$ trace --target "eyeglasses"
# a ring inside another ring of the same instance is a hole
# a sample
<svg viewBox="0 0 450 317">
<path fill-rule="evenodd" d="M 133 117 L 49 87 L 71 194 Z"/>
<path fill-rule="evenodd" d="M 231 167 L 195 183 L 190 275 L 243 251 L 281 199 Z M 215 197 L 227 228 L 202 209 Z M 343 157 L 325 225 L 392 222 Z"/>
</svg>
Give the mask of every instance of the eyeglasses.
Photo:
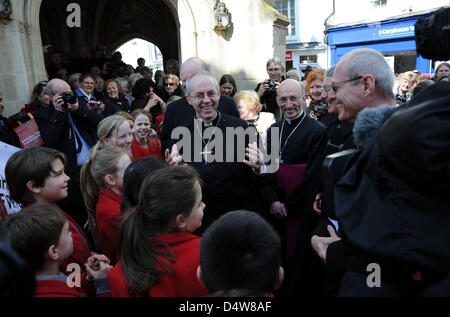
<svg viewBox="0 0 450 317">
<path fill-rule="evenodd" d="M 171 87 L 175 86 L 175 83 L 164 83 L 165 86 L 170 86 Z"/>
<path fill-rule="evenodd" d="M 281 105 L 286 105 L 289 100 L 292 103 L 296 103 L 300 101 L 300 98 L 295 96 L 291 96 L 289 97 L 282 97 L 278 98 L 278 103 Z"/>
<path fill-rule="evenodd" d="M 337 92 L 338 88 L 343 86 L 345 83 L 354 81 L 359 80 L 363 78 L 363 76 L 359 76 L 352 79 L 347 80 L 335 83 L 332 82 L 331 84 L 331 88 L 332 88 L 334 92 Z"/>
<path fill-rule="evenodd" d="M 206 96 L 210 99 L 212 98 L 216 98 L 218 95 L 219 94 L 215 91 L 210 91 L 205 94 L 206 93 L 197 93 L 192 96 L 191 97 L 199 101 L 204 99 Z"/>
<path fill-rule="evenodd" d="M 333 90 L 332 86 L 330 85 L 331 86 L 326 85 L 328 86 L 324 86 L 325 93 L 326 92 L 328 93 Z"/>
<path fill-rule="evenodd" d="M 281 68 L 268 68 L 267 71 L 270 72 L 280 72 L 281 70 Z"/>
</svg>

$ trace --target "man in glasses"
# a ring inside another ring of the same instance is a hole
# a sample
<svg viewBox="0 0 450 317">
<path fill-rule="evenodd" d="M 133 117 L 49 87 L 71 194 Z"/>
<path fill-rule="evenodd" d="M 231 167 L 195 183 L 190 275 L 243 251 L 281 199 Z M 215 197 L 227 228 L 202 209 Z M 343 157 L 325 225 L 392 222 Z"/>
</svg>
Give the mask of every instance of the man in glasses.
<svg viewBox="0 0 450 317">
<path fill-rule="evenodd" d="M 339 109 L 339 121 L 346 121 L 355 122 L 360 111 L 366 108 L 374 108 L 383 105 L 393 106 L 395 103 L 392 89 L 394 80 L 394 76 L 392 71 L 382 54 L 374 50 L 368 49 L 358 49 L 347 54 L 346 53 L 337 66 L 331 84 L 337 100 L 337 106 Z"/>
<path fill-rule="evenodd" d="M 272 125 L 268 132 L 267 139 L 268 153 L 277 148 L 273 142 L 279 143 L 279 159 L 280 167 L 272 182 L 272 186 L 265 186 L 263 195 L 265 202 L 269 205 L 273 223 L 279 232 L 285 249 L 284 258 L 286 264 L 286 280 L 282 291 L 284 296 L 295 295 L 306 295 L 311 284 L 307 281 L 307 275 L 308 261 L 312 254 L 309 244 L 311 233 L 314 223 L 312 207 L 317 190 L 320 183 L 320 169 L 323 158 L 323 153 L 327 143 L 327 132 L 325 126 L 320 122 L 309 117 L 306 112 L 302 110 L 303 97 L 304 93 L 299 82 L 292 79 L 287 79 L 278 86 L 276 101 L 285 118 Z M 273 131 L 279 131 L 279 139 L 272 140 Z"/>
<path fill-rule="evenodd" d="M 180 142 L 178 147 L 185 162 L 195 168 L 204 181 L 203 192 L 203 201 L 206 205 L 201 230 L 205 229 L 215 220 L 228 211 L 246 209 L 261 212 L 258 181 L 265 176 L 255 175 L 261 171 L 262 161 L 254 161 L 252 165 L 250 155 L 246 157 L 246 152 L 252 137 L 258 142 L 257 130 L 253 126 L 249 127 L 246 121 L 228 115 L 219 111 L 220 93 L 218 84 L 215 78 L 205 72 L 193 75 L 186 83 L 186 99 L 194 111 L 190 124 L 175 130 L 179 138 L 173 142 Z"/>
<path fill-rule="evenodd" d="M 276 99 L 277 95 L 277 89 L 280 84 L 284 79 L 285 67 L 282 61 L 278 57 L 273 57 L 268 60 L 266 64 L 266 68 L 269 78 L 262 82 L 258 84 L 255 90 L 258 94 L 260 98 L 260 101 L 263 106 L 263 111 L 272 112 L 277 120 L 280 120 L 282 116 L 282 112 L 278 106 Z"/>
<path fill-rule="evenodd" d="M 162 134 L 162 149 L 163 153 L 167 149 L 171 149 L 174 143 L 171 139 L 171 135 L 174 128 L 182 126 L 185 127 L 192 123 L 195 116 L 195 110 L 188 102 L 186 98 L 183 98 L 170 103 L 167 107 L 164 119 Z M 193 76 L 198 73 L 207 71 L 207 65 L 202 59 L 195 57 L 187 59 L 181 66 L 180 71 L 180 78 L 183 89 L 186 90 L 186 82 Z M 218 105 L 218 110 L 222 113 L 238 118 L 240 118 L 240 116 L 234 99 L 227 96 L 219 96 Z"/>
</svg>

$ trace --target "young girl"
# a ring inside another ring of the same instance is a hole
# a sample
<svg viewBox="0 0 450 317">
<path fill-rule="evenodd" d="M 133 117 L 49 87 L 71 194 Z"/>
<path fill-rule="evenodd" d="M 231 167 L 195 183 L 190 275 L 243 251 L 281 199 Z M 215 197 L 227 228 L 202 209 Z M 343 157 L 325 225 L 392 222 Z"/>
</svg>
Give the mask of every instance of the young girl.
<svg viewBox="0 0 450 317">
<path fill-rule="evenodd" d="M 133 141 L 132 131 L 133 125 L 128 119 L 123 116 L 117 115 L 112 115 L 102 120 L 97 127 L 97 131 L 99 139 L 98 143 L 92 150 L 93 153 L 98 149 L 105 148 L 103 147 L 108 146 L 117 147 L 124 151 L 129 155 L 131 159 L 133 158 L 131 149 L 131 145 Z"/>
<path fill-rule="evenodd" d="M 91 159 L 83 164 L 81 171 L 81 189 L 88 213 L 88 222 L 91 232 L 97 232 L 101 247 L 105 255 L 114 262 L 116 261 L 117 238 L 118 230 L 120 219 L 120 209 L 122 201 L 123 175 L 125 170 L 131 162 L 130 158 L 127 153 L 116 147 L 106 147 L 91 154 Z"/>
<path fill-rule="evenodd" d="M 122 215 L 130 208 L 134 207 L 138 204 L 139 200 L 139 194 L 141 186 L 144 181 L 146 177 L 158 169 L 160 169 L 170 166 L 167 162 L 159 159 L 153 156 L 147 156 L 142 158 L 131 163 L 127 168 L 124 173 L 123 182 L 123 196 L 121 210 Z"/>
<path fill-rule="evenodd" d="M 186 166 L 162 168 L 154 172 L 146 178 L 141 188 L 138 205 L 125 213 L 122 217 L 119 236 L 119 250 L 120 260 L 108 274 L 108 279 L 113 296 L 187 297 L 194 297 L 207 295 L 207 289 L 201 285 L 196 276 L 196 271 L 199 264 L 199 254 L 200 238 L 192 234 L 201 224 L 205 205 L 202 201 L 202 193 L 199 176 L 195 170 Z"/>
<path fill-rule="evenodd" d="M 138 109 L 132 112 L 134 120 L 132 151 L 134 160 L 136 160 L 145 156 L 155 156 L 162 159 L 161 148 L 161 141 L 157 137 L 156 133 L 151 127 L 151 114 L 143 109 Z"/>
<path fill-rule="evenodd" d="M 132 130 L 133 132 L 133 124 L 127 117 L 120 115 L 112 115 L 102 120 L 99 124 L 97 130 L 99 140 L 92 150 L 94 152 L 99 149 L 109 146 L 117 147 L 127 152 L 133 162 L 134 159 L 132 147 L 133 139 Z M 181 162 L 182 159 L 178 152 L 176 145 L 175 144 L 170 153 L 167 148 L 165 154 L 165 160 L 171 165 L 176 165 Z"/>
</svg>

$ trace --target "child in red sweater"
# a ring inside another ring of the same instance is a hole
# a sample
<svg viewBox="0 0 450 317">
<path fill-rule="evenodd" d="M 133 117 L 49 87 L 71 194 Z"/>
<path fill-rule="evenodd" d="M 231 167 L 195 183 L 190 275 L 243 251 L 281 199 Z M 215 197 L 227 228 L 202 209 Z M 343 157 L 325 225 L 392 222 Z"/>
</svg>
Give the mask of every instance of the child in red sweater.
<svg viewBox="0 0 450 317">
<path fill-rule="evenodd" d="M 24 207 L 33 205 L 37 203 L 44 203 L 53 204 L 67 197 L 68 184 L 69 178 L 64 172 L 66 159 L 64 154 L 54 149 L 42 147 L 32 147 L 16 152 L 8 161 L 5 168 L 5 176 L 11 199 L 19 203 Z M 77 263 L 81 268 L 83 273 L 85 273 L 84 265 L 92 254 L 90 242 L 81 228 L 69 215 L 60 209 L 57 210 L 67 218 L 73 241 L 73 251 L 70 257 L 61 263 L 60 270 L 67 273 L 67 266 L 71 263 Z M 93 290 L 89 283 L 83 279 L 82 282 L 86 290 Z M 91 291 L 88 295 L 93 295 Z"/>
<path fill-rule="evenodd" d="M 78 276 L 73 276 L 73 280 L 58 269 L 61 263 L 72 255 L 73 247 L 72 235 L 69 229 L 69 222 L 56 206 L 48 204 L 36 204 L 8 217 L 5 225 L 9 240 L 13 249 L 34 271 L 36 275 L 36 287 L 34 297 L 81 297 L 86 296 L 81 287 L 81 268 L 78 268 Z M 109 287 L 106 279 L 107 273 L 111 268 L 106 257 L 94 256 L 89 258 L 85 266 L 87 273 L 87 278 L 93 280 L 98 296 L 105 296 L 109 294 Z M 76 273 L 76 264 L 74 268 Z"/>
<path fill-rule="evenodd" d="M 122 217 L 119 235 L 119 250 L 120 260 L 108 274 L 108 279 L 111 289 L 112 296 L 188 297 L 204 296 L 208 294 L 207 289 L 196 279 L 196 270 L 199 264 L 199 254 L 200 238 L 191 233 L 200 227 L 205 206 L 202 201 L 202 194 L 199 177 L 195 170 L 190 167 L 168 167 L 156 170 L 145 179 L 140 191 L 139 202 L 137 206 L 128 210 Z"/>
<path fill-rule="evenodd" d="M 134 160 L 147 156 L 155 156 L 163 160 L 161 149 L 161 142 L 158 138 L 156 133 L 151 127 L 152 118 L 150 113 L 146 111 L 141 109 L 133 110 L 132 115 L 134 119 L 133 138 L 132 149 Z"/>
<path fill-rule="evenodd" d="M 89 227 L 93 234 L 97 233 L 101 247 L 105 255 L 115 263 L 117 246 L 117 236 L 120 219 L 120 210 L 122 201 L 123 175 L 125 170 L 131 162 L 130 158 L 127 153 L 116 147 L 109 146 L 101 149 L 94 150 L 91 155 L 91 159 L 83 164 L 81 171 L 81 187 L 83 196 L 88 212 L 88 221 Z"/>
</svg>

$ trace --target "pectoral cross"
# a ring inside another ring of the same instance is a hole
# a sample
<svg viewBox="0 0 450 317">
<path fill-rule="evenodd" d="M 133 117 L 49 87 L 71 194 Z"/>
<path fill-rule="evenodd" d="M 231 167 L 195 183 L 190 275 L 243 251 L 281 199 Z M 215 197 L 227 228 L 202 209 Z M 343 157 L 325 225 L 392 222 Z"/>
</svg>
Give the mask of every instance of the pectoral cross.
<svg viewBox="0 0 450 317">
<path fill-rule="evenodd" d="M 211 151 L 206 151 L 208 150 L 207 147 L 208 146 L 205 146 L 204 151 L 203 151 L 198 154 L 203 155 L 204 159 L 205 159 L 205 163 L 208 164 L 208 154 L 213 154 L 213 152 Z"/>
</svg>

